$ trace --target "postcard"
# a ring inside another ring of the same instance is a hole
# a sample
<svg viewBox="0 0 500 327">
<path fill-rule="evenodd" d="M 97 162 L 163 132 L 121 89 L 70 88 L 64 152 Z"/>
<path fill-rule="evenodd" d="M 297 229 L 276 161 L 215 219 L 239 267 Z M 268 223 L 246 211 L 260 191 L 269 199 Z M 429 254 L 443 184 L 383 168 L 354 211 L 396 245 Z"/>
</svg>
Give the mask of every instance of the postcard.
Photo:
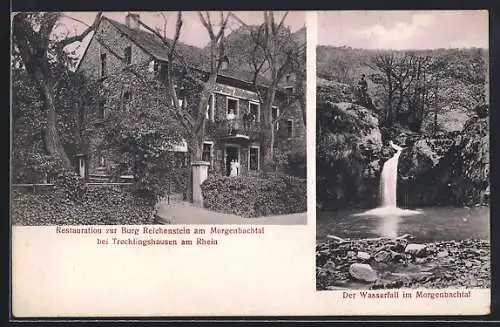
<svg viewBox="0 0 500 327">
<path fill-rule="evenodd" d="M 488 75 L 488 13 L 484 11 L 425 11 L 391 12 L 298 11 L 124 12 L 15 12 L 11 14 L 12 44 L 11 134 L 12 318 L 264 316 L 421 315 L 488 314 L 490 303 Z M 468 22 L 467 34 L 456 27 Z"/>
</svg>

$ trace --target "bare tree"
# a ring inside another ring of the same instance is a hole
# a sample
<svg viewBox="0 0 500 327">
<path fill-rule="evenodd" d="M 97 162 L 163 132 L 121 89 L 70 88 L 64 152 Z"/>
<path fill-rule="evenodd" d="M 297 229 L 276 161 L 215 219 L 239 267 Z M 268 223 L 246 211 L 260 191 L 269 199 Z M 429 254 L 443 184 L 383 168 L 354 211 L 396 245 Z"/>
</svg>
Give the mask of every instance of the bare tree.
<svg viewBox="0 0 500 327">
<path fill-rule="evenodd" d="M 253 43 L 249 58 L 254 75 L 253 80 L 254 90 L 258 95 L 263 113 L 264 123 L 263 142 L 264 162 L 266 166 L 274 164 L 274 144 L 276 124 L 283 116 L 287 109 L 291 107 L 295 101 L 299 101 L 302 110 L 304 123 L 306 123 L 305 92 L 305 44 L 296 44 L 292 38 L 290 31 L 283 25 L 289 12 L 286 12 L 277 24 L 274 13 L 270 11 L 263 11 L 264 23 L 257 27 L 248 25 L 232 12 L 232 17 L 249 29 Z M 273 116 L 273 107 L 280 83 L 286 75 L 295 72 L 295 87 L 296 91 L 292 98 L 281 106 L 278 114 Z M 270 84 L 264 86 L 259 83 L 259 77 L 264 74 L 269 78 Z"/>
<path fill-rule="evenodd" d="M 385 123 L 388 125 L 392 124 L 393 118 L 393 106 L 396 87 L 393 75 L 393 70 L 396 62 L 395 57 L 393 53 L 385 54 L 377 56 L 373 59 L 373 63 L 368 63 L 367 65 L 376 72 L 369 76 L 374 83 L 382 85 L 385 91 L 386 95 L 386 100 Z"/>
<path fill-rule="evenodd" d="M 215 88 L 217 78 L 225 56 L 224 41 L 225 32 L 229 15 L 220 12 L 217 25 L 213 23 L 210 12 L 198 13 L 201 22 L 208 34 L 210 40 L 209 47 L 209 64 L 208 71 L 202 71 L 198 68 L 190 65 L 177 50 L 177 47 L 180 36 L 183 23 L 182 12 L 178 12 L 176 22 L 176 26 L 174 36 L 172 40 L 167 38 L 156 30 L 141 21 L 140 25 L 158 37 L 169 50 L 166 65 L 165 81 L 168 89 L 168 94 L 171 99 L 171 110 L 181 123 L 189 136 L 188 141 L 191 162 L 202 160 L 204 134 L 205 136 L 206 112 L 210 96 Z M 195 82 L 201 90 L 198 102 L 195 107 L 198 108 L 193 112 L 188 111 L 185 106 L 178 101 L 178 91 L 176 87 L 177 80 L 176 73 L 180 67 L 185 77 L 189 78 Z M 191 199 L 190 183 L 188 183 L 188 198 Z M 218 25 L 218 30 L 214 27 Z M 187 175 L 191 177 L 191 172 Z"/>
</svg>

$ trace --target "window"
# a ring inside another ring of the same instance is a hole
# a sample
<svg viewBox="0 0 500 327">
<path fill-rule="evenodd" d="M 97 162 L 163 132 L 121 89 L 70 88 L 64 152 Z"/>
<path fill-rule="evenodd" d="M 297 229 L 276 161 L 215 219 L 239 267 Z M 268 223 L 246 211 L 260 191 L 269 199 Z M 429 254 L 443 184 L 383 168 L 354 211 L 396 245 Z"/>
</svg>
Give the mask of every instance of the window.
<svg viewBox="0 0 500 327">
<path fill-rule="evenodd" d="M 100 119 L 104 119 L 105 117 L 105 100 L 100 100 L 99 103 L 98 114 L 98 118 Z"/>
<path fill-rule="evenodd" d="M 130 46 L 129 46 L 124 49 L 124 53 L 125 63 L 128 65 L 132 64 L 131 63 L 132 50 Z"/>
<path fill-rule="evenodd" d="M 279 130 L 279 122 L 275 120 L 277 120 L 279 116 L 279 108 L 275 106 L 273 106 L 272 109 L 272 117 L 271 115 L 272 121 L 276 121 L 276 130 Z"/>
<path fill-rule="evenodd" d="M 289 103 L 291 102 L 294 92 L 294 88 L 292 87 L 287 87 L 286 86 L 285 91 L 286 102 Z"/>
<path fill-rule="evenodd" d="M 124 103 L 126 103 L 130 102 L 131 98 L 131 92 L 129 91 L 125 91 L 123 97 Z"/>
<path fill-rule="evenodd" d="M 212 155 L 213 143 L 211 142 L 204 142 L 203 145 L 202 161 L 211 162 L 212 162 Z"/>
<path fill-rule="evenodd" d="M 105 158 L 103 154 L 100 154 L 98 159 L 99 161 L 99 167 L 105 167 L 106 162 Z"/>
<path fill-rule="evenodd" d="M 215 94 L 211 94 L 208 101 L 206 115 L 206 119 L 209 120 L 213 121 L 214 119 L 215 98 Z"/>
<path fill-rule="evenodd" d="M 102 53 L 100 58 L 101 60 L 101 77 L 105 77 L 107 73 L 107 66 L 106 57 L 106 53 Z"/>
<path fill-rule="evenodd" d="M 123 102 L 124 108 L 128 108 L 130 104 L 132 97 L 132 95 L 130 91 L 125 91 L 123 95 Z"/>
<path fill-rule="evenodd" d="M 249 147 L 249 171 L 258 171 L 260 167 L 259 163 L 260 149 L 258 146 L 253 146 Z"/>
<path fill-rule="evenodd" d="M 287 126 L 286 124 L 287 137 L 289 138 L 293 138 L 293 121 L 292 119 L 288 119 L 286 122 Z"/>
<path fill-rule="evenodd" d="M 250 105 L 250 112 L 252 116 L 253 120 L 253 121 L 258 122 L 260 121 L 260 106 L 258 103 L 250 102 L 249 107 Z"/>
<path fill-rule="evenodd" d="M 75 101 L 74 104 L 74 109 L 78 114 L 78 123 L 81 125 L 85 124 L 84 123 L 85 115 L 84 106 L 82 105 L 77 101 Z"/>
<path fill-rule="evenodd" d="M 237 99 L 227 98 L 227 111 L 228 119 L 232 119 L 236 118 L 237 113 L 238 109 L 238 101 Z"/>
<path fill-rule="evenodd" d="M 176 93 L 178 104 L 179 107 L 184 108 L 187 106 L 186 93 L 185 89 L 182 86 L 178 88 L 177 85 L 174 85 L 174 89 Z M 173 106 L 173 98 L 171 101 L 171 102 Z"/>
</svg>

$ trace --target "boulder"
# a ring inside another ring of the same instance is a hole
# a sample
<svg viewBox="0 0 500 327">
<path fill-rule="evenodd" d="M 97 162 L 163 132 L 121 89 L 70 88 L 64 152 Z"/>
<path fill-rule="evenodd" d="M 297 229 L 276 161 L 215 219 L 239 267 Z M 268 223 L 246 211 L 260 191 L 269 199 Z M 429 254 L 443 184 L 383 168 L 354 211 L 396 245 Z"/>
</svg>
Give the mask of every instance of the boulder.
<svg viewBox="0 0 500 327">
<path fill-rule="evenodd" d="M 350 274 L 354 279 L 366 282 L 373 282 L 377 280 L 378 279 L 377 272 L 369 265 L 367 264 L 355 263 L 350 266 L 349 271 Z"/>
<path fill-rule="evenodd" d="M 426 245 L 424 244 L 419 244 L 411 243 L 413 244 L 408 244 L 405 249 L 405 253 L 411 254 L 412 255 L 416 257 L 421 257 L 425 255 L 426 254 L 425 249 L 426 251 Z"/>
<path fill-rule="evenodd" d="M 358 251 L 357 256 L 358 259 L 365 260 L 369 260 L 371 258 L 370 254 L 366 253 L 368 252 Z"/>
</svg>

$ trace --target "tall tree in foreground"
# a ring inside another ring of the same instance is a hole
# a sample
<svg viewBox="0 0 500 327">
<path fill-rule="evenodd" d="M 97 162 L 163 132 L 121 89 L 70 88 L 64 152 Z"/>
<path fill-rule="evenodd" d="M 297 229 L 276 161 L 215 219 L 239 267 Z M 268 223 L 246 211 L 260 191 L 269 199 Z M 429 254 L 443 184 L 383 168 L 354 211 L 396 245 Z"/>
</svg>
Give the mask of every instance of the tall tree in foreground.
<svg viewBox="0 0 500 327">
<path fill-rule="evenodd" d="M 19 54 L 22 64 L 30 77 L 35 84 L 43 100 L 46 119 L 46 124 L 43 135 L 45 148 L 48 154 L 61 160 L 64 168 L 71 169 L 72 163 L 63 146 L 57 126 L 57 107 L 54 94 L 54 90 L 61 79 L 60 70 L 53 69 L 57 66 L 64 65 L 70 59 L 64 51 L 65 47 L 76 42 L 80 42 L 91 32 L 96 28 L 102 13 L 97 14 L 93 24 L 87 28 L 79 35 L 69 36 L 59 39 L 53 39 L 53 33 L 62 15 L 58 12 L 32 13 L 24 12 L 14 14 L 12 21 L 13 51 Z"/>
<path fill-rule="evenodd" d="M 198 13 L 199 18 L 209 37 L 209 50 L 208 63 L 203 71 L 189 63 L 177 49 L 183 23 L 182 11 L 177 13 L 175 32 L 173 38 L 169 39 L 162 33 L 141 21 L 141 26 L 158 37 L 168 49 L 168 60 L 164 65 L 164 80 L 167 90 L 168 109 L 177 120 L 186 133 L 191 162 L 202 160 L 204 134 L 205 136 L 206 114 L 209 103 L 210 96 L 215 89 L 216 80 L 224 60 L 225 55 L 224 36 L 229 15 L 220 12 L 218 22 L 214 24 L 210 12 Z M 192 197 L 191 182 L 191 168 L 187 167 L 189 179 L 186 193 L 190 201 Z M 189 98 L 180 92 L 191 92 Z M 186 104 L 187 97 L 191 103 Z M 183 83 L 186 87 L 180 87 Z"/>
</svg>

